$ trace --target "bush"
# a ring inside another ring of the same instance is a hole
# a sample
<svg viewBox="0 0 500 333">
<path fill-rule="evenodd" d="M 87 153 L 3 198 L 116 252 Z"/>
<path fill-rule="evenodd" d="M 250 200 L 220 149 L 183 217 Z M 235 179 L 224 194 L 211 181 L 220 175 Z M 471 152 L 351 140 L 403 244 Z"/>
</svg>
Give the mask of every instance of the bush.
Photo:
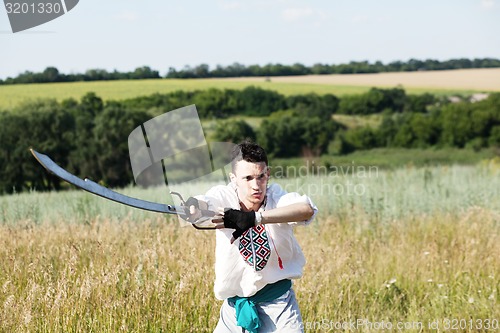
<svg viewBox="0 0 500 333">
<path fill-rule="evenodd" d="M 494 126 L 491 130 L 490 137 L 489 135 L 488 141 L 489 145 L 493 147 L 500 147 L 500 126 L 496 125 L 498 126 Z"/>
<path fill-rule="evenodd" d="M 296 110 L 298 114 L 305 116 L 316 117 L 327 120 L 330 120 L 332 115 L 336 113 L 338 108 L 339 103 L 339 99 L 335 96 L 331 94 L 327 94 L 323 96 L 321 96 L 314 94 L 309 94 L 305 95 L 295 95 L 287 97 L 286 104 L 288 109 Z"/>
<path fill-rule="evenodd" d="M 277 157 L 288 157 L 310 155 L 318 156 L 325 152 L 329 143 L 333 138 L 340 125 L 332 120 L 326 121 L 318 117 L 306 117 L 299 115 L 295 112 L 281 112 L 263 121 L 257 136 L 259 142 L 266 150 L 270 156 Z"/>
<path fill-rule="evenodd" d="M 214 136 L 214 140 L 218 142 L 226 142 L 239 143 L 247 139 L 255 142 L 256 135 L 252 127 L 242 120 L 228 120 L 226 121 L 218 122 L 216 126 Z"/>
<path fill-rule="evenodd" d="M 340 101 L 338 112 L 342 114 L 365 115 L 384 112 L 384 110 L 389 109 L 393 112 L 402 112 L 406 102 L 406 95 L 404 90 L 400 88 L 386 89 L 373 88 L 368 92 L 363 94 L 343 97 Z"/>
<path fill-rule="evenodd" d="M 377 135 L 375 130 L 369 127 L 364 127 L 360 128 L 354 129 L 348 131 L 344 133 L 340 136 L 341 143 L 339 151 L 340 154 L 346 154 L 352 152 L 356 150 L 362 150 L 371 149 L 379 146 L 378 139 Z"/>
</svg>

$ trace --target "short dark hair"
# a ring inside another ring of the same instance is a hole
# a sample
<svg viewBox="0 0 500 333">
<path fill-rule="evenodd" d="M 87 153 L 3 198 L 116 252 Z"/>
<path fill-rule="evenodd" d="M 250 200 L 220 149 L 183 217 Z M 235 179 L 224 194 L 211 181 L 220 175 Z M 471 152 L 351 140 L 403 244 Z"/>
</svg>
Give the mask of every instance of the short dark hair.
<svg viewBox="0 0 500 333">
<path fill-rule="evenodd" d="M 237 163 L 242 160 L 253 163 L 264 162 L 268 166 L 268 160 L 267 155 L 265 151 L 262 147 L 255 143 L 250 141 L 244 141 L 234 147 L 231 158 L 231 162 L 233 173 Z"/>
</svg>

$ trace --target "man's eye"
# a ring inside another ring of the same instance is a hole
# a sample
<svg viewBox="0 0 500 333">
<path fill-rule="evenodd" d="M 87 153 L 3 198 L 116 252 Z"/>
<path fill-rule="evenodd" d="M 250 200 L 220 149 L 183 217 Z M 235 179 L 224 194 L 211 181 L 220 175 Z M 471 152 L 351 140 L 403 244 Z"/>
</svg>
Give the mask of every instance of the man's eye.
<svg viewBox="0 0 500 333">
<path fill-rule="evenodd" d="M 251 181 L 253 178 L 249 176 L 248 176 L 244 178 L 248 181 Z"/>
</svg>

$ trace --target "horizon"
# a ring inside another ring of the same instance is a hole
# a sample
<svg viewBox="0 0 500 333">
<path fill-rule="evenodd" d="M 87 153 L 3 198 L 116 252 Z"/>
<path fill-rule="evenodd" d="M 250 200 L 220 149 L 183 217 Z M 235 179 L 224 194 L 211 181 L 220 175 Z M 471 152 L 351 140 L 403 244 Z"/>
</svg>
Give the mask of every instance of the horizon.
<svg viewBox="0 0 500 333">
<path fill-rule="evenodd" d="M 170 66 L 176 69 L 204 64 L 214 68 L 218 65 L 227 66 L 237 62 L 243 65 L 288 64 L 300 63 L 309 67 L 316 63 L 333 64 L 366 61 L 387 63 L 412 59 L 433 59 L 441 61 L 452 59 L 500 58 L 500 44 L 496 40 L 496 31 L 500 30 L 500 6 L 497 0 L 425 1 L 417 3 L 402 3 L 395 0 L 387 0 L 375 3 L 365 0 L 354 3 L 343 1 L 332 2 L 324 0 L 257 0 L 250 3 L 239 0 L 218 0 L 210 2 L 195 0 L 179 3 L 152 1 L 145 6 L 132 0 L 101 2 L 88 0 L 80 3 L 70 12 L 46 24 L 15 34 L 11 32 L 5 7 L 0 10 L 0 42 L 6 52 L 0 53 L 0 78 L 14 77 L 26 71 L 41 72 L 47 67 L 56 67 L 62 73 L 82 73 L 88 69 L 104 69 L 108 71 L 129 72 L 139 67 L 148 66 L 165 75 Z"/>
<path fill-rule="evenodd" d="M 412 58 L 404 60 L 396 60 L 389 62 L 383 62 L 379 60 L 371 61 L 367 60 L 351 61 L 340 63 L 317 63 L 310 65 L 306 65 L 302 63 L 287 64 L 283 63 L 248 64 L 243 64 L 237 61 L 226 65 L 220 64 L 213 66 L 203 63 L 193 65 L 187 64 L 174 70 L 180 71 L 184 70 L 188 67 L 193 68 L 203 65 L 209 65 L 209 71 L 213 70 L 218 66 L 225 68 L 237 64 L 247 67 L 256 65 L 262 67 L 269 65 L 276 65 L 291 66 L 297 64 L 301 64 L 310 69 L 314 64 L 320 64 L 330 66 L 348 65 L 352 63 L 359 63 L 366 62 L 370 65 L 373 65 L 378 62 L 381 62 L 383 66 L 388 66 L 392 63 L 398 62 L 407 63 L 411 60 L 415 60 L 424 62 L 427 61 L 437 61 L 441 63 L 449 61 L 465 59 L 472 61 L 475 60 L 481 60 L 488 59 L 500 61 L 500 58 L 495 58 L 488 57 L 484 58 L 453 58 L 442 60 L 430 58 L 426 59 L 418 59 Z M 166 78 L 168 71 L 163 72 L 157 68 L 152 67 L 147 65 L 143 65 L 132 69 L 128 71 L 121 72 L 116 69 L 109 70 L 102 68 L 88 68 L 80 72 L 73 72 L 67 73 L 60 71 L 57 66 L 49 66 L 43 69 L 39 72 L 31 72 L 35 74 L 42 73 L 46 68 L 53 67 L 59 70 L 59 74 L 68 75 L 82 75 L 91 70 L 105 70 L 109 73 L 116 72 L 121 73 L 132 72 L 137 68 L 144 67 L 148 67 L 153 71 L 158 71 L 161 78 Z M 443 69 L 421 69 L 427 71 L 464 70 L 462 69 L 477 69 L 500 68 L 498 67 L 473 67 L 469 68 Z M 307 74 L 310 75 L 339 75 L 374 74 L 372 73 L 335 73 L 331 74 Z M 0 80 L 5 80 L 9 78 L 13 79 L 16 77 L 0 77 Z M 17 74 L 19 75 L 32 71 L 26 70 Z M 391 73 L 389 71 L 383 73 Z"/>
</svg>

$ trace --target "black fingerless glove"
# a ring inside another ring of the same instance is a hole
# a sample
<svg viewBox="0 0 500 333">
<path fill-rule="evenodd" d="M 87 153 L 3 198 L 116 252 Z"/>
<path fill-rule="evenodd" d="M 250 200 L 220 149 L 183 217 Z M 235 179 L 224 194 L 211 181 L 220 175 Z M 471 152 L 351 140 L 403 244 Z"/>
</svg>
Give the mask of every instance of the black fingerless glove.
<svg viewBox="0 0 500 333">
<path fill-rule="evenodd" d="M 224 224 L 225 228 L 237 229 L 233 234 L 234 239 L 236 239 L 242 235 L 245 231 L 255 226 L 255 212 L 253 211 L 245 212 L 238 210 L 233 209 L 229 209 L 225 211 L 223 218 Z"/>
</svg>

